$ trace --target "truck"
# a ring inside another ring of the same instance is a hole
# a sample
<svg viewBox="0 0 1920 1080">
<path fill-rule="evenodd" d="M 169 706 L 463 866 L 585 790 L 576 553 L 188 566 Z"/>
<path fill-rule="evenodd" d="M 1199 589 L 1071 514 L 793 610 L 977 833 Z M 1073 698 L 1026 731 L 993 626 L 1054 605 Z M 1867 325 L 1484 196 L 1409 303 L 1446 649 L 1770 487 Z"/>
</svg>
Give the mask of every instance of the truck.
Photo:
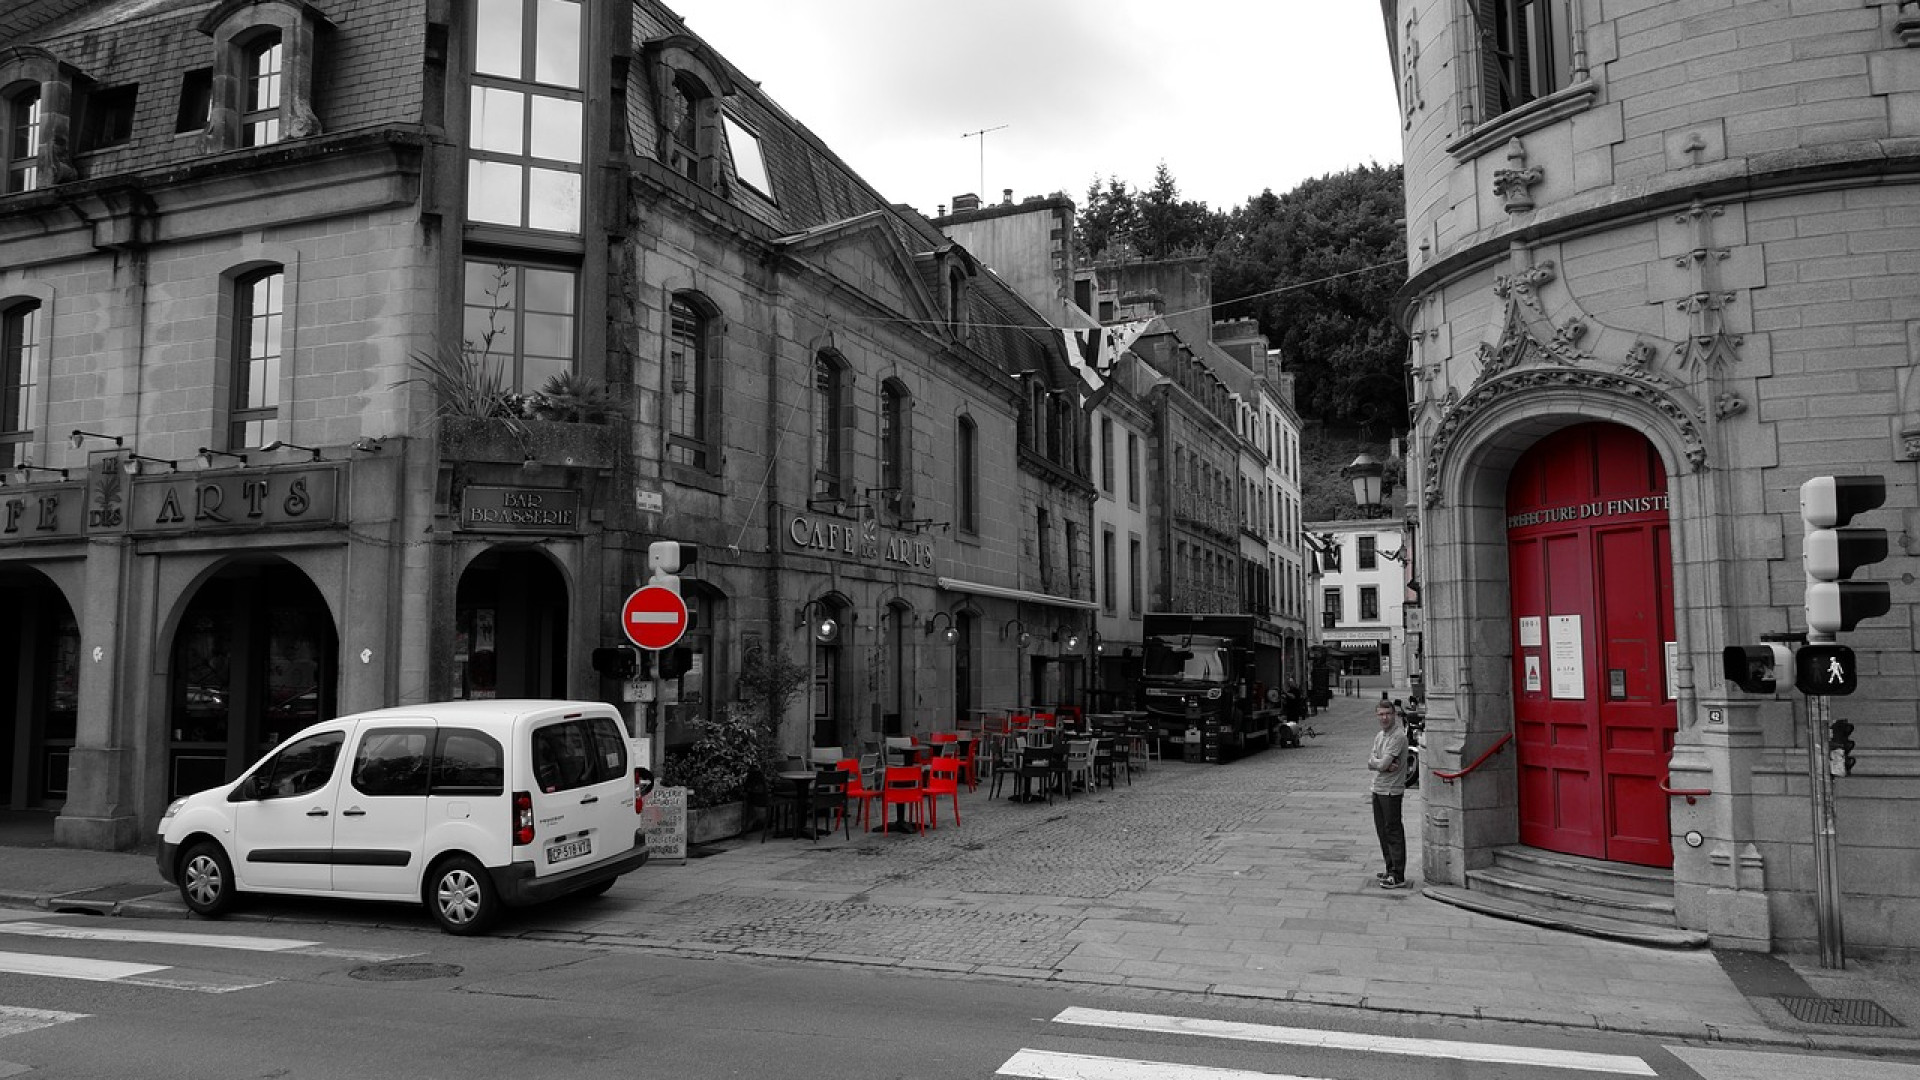
<svg viewBox="0 0 1920 1080">
<path fill-rule="evenodd" d="M 1255 615 L 1226 613 L 1148 613 L 1143 617 L 1144 658 L 1139 704 L 1162 738 L 1182 744 L 1190 758 L 1201 752 L 1208 761 L 1219 761 L 1256 743 L 1263 747 L 1272 745 L 1282 726 L 1280 649 L 1258 639 Z M 1190 731 L 1200 734 L 1199 747 L 1189 737 Z"/>
</svg>

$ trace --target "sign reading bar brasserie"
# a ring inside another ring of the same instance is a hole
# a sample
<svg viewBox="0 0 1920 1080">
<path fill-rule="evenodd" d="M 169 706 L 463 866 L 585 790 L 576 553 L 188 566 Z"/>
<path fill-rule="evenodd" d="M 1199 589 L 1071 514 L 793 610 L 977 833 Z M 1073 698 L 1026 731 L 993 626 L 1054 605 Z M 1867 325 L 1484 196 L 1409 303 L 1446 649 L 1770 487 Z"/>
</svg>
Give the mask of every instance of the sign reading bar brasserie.
<svg viewBox="0 0 1920 1080">
<path fill-rule="evenodd" d="M 825 521 L 797 513 L 789 519 L 786 539 L 797 548 L 853 557 L 872 563 L 884 563 L 916 569 L 931 570 L 936 566 L 932 543 L 895 532 L 883 538 L 877 522 L 870 515 L 857 522 Z"/>
<path fill-rule="evenodd" d="M 525 532 L 577 532 L 580 528 L 581 494 L 571 489 L 504 487 L 468 485 L 462 491 L 459 527 L 466 530 Z"/>
</svg>

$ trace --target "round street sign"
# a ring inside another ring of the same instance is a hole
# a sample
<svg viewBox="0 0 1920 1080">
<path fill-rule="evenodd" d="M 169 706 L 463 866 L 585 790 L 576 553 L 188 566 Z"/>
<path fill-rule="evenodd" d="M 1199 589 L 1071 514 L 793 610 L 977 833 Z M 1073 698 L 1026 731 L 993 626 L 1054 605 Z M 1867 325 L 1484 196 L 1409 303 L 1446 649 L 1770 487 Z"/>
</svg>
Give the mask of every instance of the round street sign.
<svg viewBox="0 0 1920 1080">
<path fill-rule="evenodd" d="M 650 585 L 635 590 L 625 601 L 621 617 L 622 627 L 628 639 L 640 648 L 657 651 L 670 647 L 679 641 L 687 627 L 687 609 L 680 594 L 662 586 Z"/>
</svg>

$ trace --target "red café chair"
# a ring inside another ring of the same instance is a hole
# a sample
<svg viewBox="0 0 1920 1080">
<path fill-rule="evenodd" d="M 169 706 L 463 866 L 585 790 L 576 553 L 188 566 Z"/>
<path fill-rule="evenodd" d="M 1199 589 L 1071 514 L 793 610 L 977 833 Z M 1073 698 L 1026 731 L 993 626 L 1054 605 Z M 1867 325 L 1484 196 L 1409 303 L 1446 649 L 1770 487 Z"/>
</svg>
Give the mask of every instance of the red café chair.
<svg viewBox="0 0 1920 1080">
<path fill-rule="evenodd" d="M 910 807 L 919 832 L 924 835 L 926 824 L 924 789 L 921 777 L 921 769 L 916 766 L 889 766 L 884 769 L 881 796 L 882 828 L 888 827 L 887 816 L 891 807 Z"/>
<path fill-rule="evenodd" d="M 954 731 L 937 731 L 930 734 L 929 738 L 934 756 L 955 756 L 959 748 L 959 734 Z"/>
<path fill-rule="evenodd" d="M 954 757 L 935 757 L 928 764 L 928 775 L 923 791 L 923 798 L 933 825 L 937 828 L 937 799 L 943 795 L 951 796 L 955 826 L 960 824 L 958 796 L 958 787 L 961 769 L 961 759 Z"/>
<path fill-rule="evenodd" d="M 845 792 L 846 799 L 850 801 L 858 800 L 859 806 L 858 812 L 860 824 L 866 829 L 870 819 L 869 811 L 873 803 L 881 798 L 881 793 L 867 787 L 858 759 L 845 759 L 836 763 L 835 767 L 848 775 Z"/>
<path fill-rule="evenodd" d="M 982 736 L 960 743 L 960 751 L 957 759 L 961 765 L 961 772 L 970 792 L 977 790 L 982 762 L 981 761 L 982 746 L 986 739 Z"/>
</svg>

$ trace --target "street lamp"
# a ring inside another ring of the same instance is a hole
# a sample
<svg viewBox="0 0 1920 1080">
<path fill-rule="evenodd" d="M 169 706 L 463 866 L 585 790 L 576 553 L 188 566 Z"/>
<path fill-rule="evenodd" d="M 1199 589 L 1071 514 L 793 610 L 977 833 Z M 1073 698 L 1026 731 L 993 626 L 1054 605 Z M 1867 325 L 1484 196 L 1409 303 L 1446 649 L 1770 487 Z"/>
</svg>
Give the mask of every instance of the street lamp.
<svg viewBox="0 0 1920 1080">
<path fill-rule="evenodd" d="M 242 469 L 248 464 L 247 454 L 208 448 L 203 446 L 198 449 L 197 456 L 200 463 L 204 468 L 214 468 L 216 457 L 236 459 Z"/>
<path fill-rule="evenodd" d="M 821 644 L 830 644 L 837 639 L 840 629 L 837 620 L 832 617 L 832 608 L 826 600 L 815 599 L 807 601 L 797 612 L 796 628 L 809 622 L 809 612 L 818 612 L 817 616 L 813 618 L 811 630 L 814 640 Z"/>
<path fill-rule="evenodd" d="M 1342 469 L 1342 475 L 1350 480 L 1355 503 L 1367 517 L 1375 517 L 1384 512 L 1383 489 L 1385 466 L 1367 453 L 1361 452 L 1351 464 Z"/>
<path fill-rule="evenodd" d="M 124 447 L 124 440 L 122 436 L 110 435 L 75 429 L 70 433 L 70 444 L 76 449 L 81 448 L 88 439 L 97 439 L 103 441 L 110 441 L 117 447 Z"/>
<path fill-rule="evenodd" d="M 938 632 L 943 642 L 951 645 L 957 638 L 957 629 L 953 623 L 952 614 L 943 610 L 937 612 L 926 621 L 925 628 L 926 635 L 932 635 Z M 946 624 L 943 629 L 939 624 L 942 619 L 946 620 Z"/>
</svg>

